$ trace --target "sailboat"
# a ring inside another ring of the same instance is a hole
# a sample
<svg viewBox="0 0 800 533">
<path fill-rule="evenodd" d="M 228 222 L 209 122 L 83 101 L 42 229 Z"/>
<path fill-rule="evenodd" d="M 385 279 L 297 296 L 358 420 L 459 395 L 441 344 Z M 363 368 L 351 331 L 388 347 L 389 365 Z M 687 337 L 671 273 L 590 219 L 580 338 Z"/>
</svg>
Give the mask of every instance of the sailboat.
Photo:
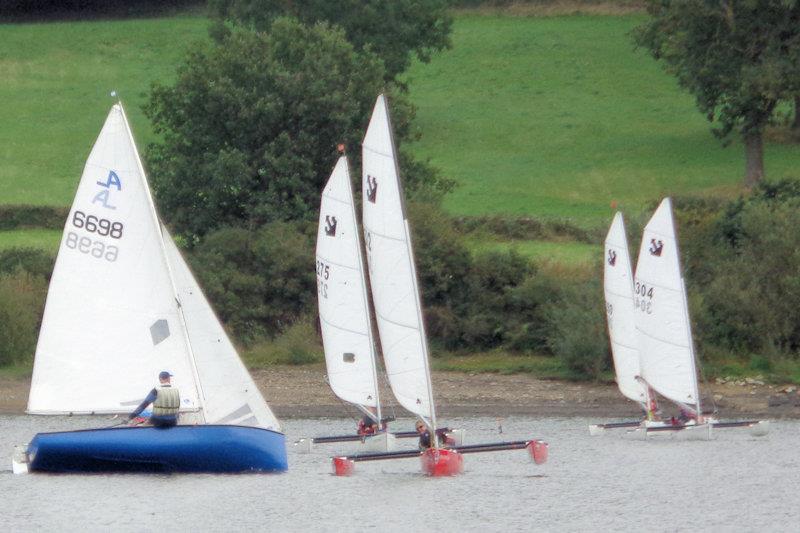
<svg viewBox="0 0 800 533">
<path fill-rule="evenodd" d="M 122 103 L 114 104 L 86 163 L 65 228 L 51 280 L 37 347 L 27 413 L 36 415 L 129 414 L 152 387 L 160 370 L 171 371 L 181 395 L 181 422 L 194 422 L 169 428 L 141 427 L 108 428 L 37 434 L 29 444 L 14 453 L 14 470 L 73 472 L 117 471 L 202 472 L 279 471 L 287 470 L 285 438 L 276 419 L 251 378 L 166 228 L 160 223 Z"/>
<path fill-rule="evenodd" d="M 316 250 L 316 268 L 319 314 L 329 385 L 336 396 L 355 406 L 381 428 L 384 421 L 382 416 L 375 348 L 360 239 L 347 157 L 342 154 L 322 192 Z M 380 430 L 372 435 L 343 435 L 300 439 L 296 444 L 299 450 L 309 452 L 313 444 L 350 442 L 360 444 L 362 451 L 388 451 L 394 448 L 395 434 Z M 416 432 L 404 432 L 402 436 L 416 437 Z"/>
<path fill-rule="evenodd" d="M 617 384 L 620 391 L 625 397 L 641 405 L 647 418 L 653 418 L 657 407 L 654 395 L 641 379 L 639 356 L 638 337 L 634 322 L 634 288 L 630 257 L 623 216 L 621 212 L 617 212 L 610 227 L 605 240 L 604 271 L 604 292 L 609 336 Z M 590 434 L 595 435 L 601 434 L 605 429 L 629 428 L 638 426 L 642 420 L 590 425 Z"/>
<path fill-rule="evenodd" d="M 634 318 L 637 331 L 641 377 L 645 385 L 681 408 L 689 420 L 682 422 L 647 420 L 635 432 L 639 435 L 686 433 L 691 434 L 691 438 L 710 439 L 714 428 L 749 427 L 754 435 L 766 434 L 769 424 L 765 421 L 748 421 L 720 422 L 703 411 L 698 380 L 698 371 L 689 315 L 686 290 L 681 268 L 676 231 L 670 198 L 665 197 L 644 229 L 634 283 Z"/>
<path fill-rule="evenodd" d="M 400 405 L 424 422 L 431 437 L 431 447 L 423 451 L 414 450 L 334 457 L 333 462 L 335 475 L 350 475 L 355 462 L 421 456 L 423 472 L 435 476 L 459 474 L 463 469 L 463 453 L 509 449 L 528 448 L 537 462 L 546 460 L 547 445 L 541 441 L 525 441 L 489 444 L 496 449 L 489 450 L 483 445 L 443 447 L 440 442 L 430 370 L 428 348 L 410 230 L 387 101 L 384 95 L 378 95 L 362 146 L 362 198 L 363 222 L 372 296 L 387 377 L 392 391 Z"/>
</svg>

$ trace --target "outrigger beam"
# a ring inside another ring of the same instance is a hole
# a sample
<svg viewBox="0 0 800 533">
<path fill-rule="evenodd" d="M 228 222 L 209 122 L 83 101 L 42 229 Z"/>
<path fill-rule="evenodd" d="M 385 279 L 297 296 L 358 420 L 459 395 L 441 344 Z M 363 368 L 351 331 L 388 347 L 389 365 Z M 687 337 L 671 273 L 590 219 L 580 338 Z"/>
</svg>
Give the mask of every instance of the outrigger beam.
<svg viewBox="0 0 800 533">
<path fill-rule="evenodd" d="M 378 434 L 371 434 L 369 435 L 343 435 L 333 436 L 315 437 L 310 439 L 312 443 L 317 444 L 360 441 L 367 437 L 369 437 Z M 416 431 L 407 431 L 405 432 L 393 432 L 390 434 L 397 438 L 412 438 L 420 436 Z"/>
<path fill-rule="evenodd" d="M 526 440 L 524 441 L 515 441 L 469 445 L 441 448 L 442 452 L 458 452 L 452 455 L 475 453 L 491 452 L 522 449 L 528 449 L 535 463 L 542 464 L 547 461 L 548 451 L 548 445 L 542 440 Z M 334 475 L 343 476 L 353 474 L 354 463 L 373 461 L 421 457 L 432 450 L 406 450 L 404 451 L 358 454 L 343 456 L 333 457 Z"/>
</svg>

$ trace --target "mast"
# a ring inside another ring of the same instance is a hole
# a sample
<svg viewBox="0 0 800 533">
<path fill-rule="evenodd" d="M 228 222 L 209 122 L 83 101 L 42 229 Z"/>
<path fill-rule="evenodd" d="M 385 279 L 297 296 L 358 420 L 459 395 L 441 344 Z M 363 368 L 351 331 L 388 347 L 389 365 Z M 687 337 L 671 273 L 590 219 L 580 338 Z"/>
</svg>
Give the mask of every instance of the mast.
<svg viewBox="0 0 800 533">
<path fill-rule="evenodd" d="M 131 143 L 134 148 L 135 159 L 142 178 L 142 183 L 145 190 L 150 212 L 159 236 L 159 245 L 161 252 L 161 259 L 167 271 L 177 308 L 182 332 L 188 352 L 188 356 L 198 394 L 202 419 L 205 423 L 205 398 L 190 341 L 183 311 L 174 279 L 163 240 L 163 233 L 146 176 L 132 132 L 123 106 L 118 98 L 118 104 L 123 117 L 123 122 Z"/>
<path fill-rule="evenodd" d="M 356 240 L 359 272 L 362 282 L 362 288 L 361 292 L 363 305 L 366 314 L 370 352 L 372 360 L 372 372 L 375 389 L 377 422 L 379 432 L 382 425 L 382 415 L 377 368 L 377 355 L 373 332 L 373 327 L 366 283 L 367 275 L 364 268 L 363 253 L 352 185 L 347 156 L 343 155 L 345 162 L 347 182 L 347 187 L 351 202 L 351 211 L 354 223 L 354 232 Z"/>
</svg>

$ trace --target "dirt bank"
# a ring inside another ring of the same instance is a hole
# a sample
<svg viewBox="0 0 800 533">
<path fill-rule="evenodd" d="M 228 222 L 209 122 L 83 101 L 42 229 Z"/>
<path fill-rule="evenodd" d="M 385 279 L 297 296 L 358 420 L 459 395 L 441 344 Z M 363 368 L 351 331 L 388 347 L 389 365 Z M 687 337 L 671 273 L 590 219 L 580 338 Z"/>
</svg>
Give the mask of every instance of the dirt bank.
<svg viewBox="0 0 800 533">
<path fill-rule="evenodd" d="M 576 383 L 538 379 L 529 375 L 470 374 L 455 372 L 434 372 L 433 385 L 437 402 L 437 410 L 441 417 L 470 416 L 490 416 L 503 417 L 513 415 L 549 416 L 561 417 L 582 416 L 620 418 L 639 415 L 637 406 L 623 398 L 613 384 Z M 324 367 L 315 365 L 298 367 L 279 367 L 253 372 L 254 376 L 265 397 L 278 416 L 284 418 L 311 417 L 342 417 L 355 416 L 354 409 L 344 406 L 331 392 L 324 379 Z M 800 397 L 796 387 L 743 383 L 710 384 L 707 404 L 713 395 L 721 416 L 727 418 L 754 417 L 783 418 L 800 418 Z M 30 382 L 26 379 L 0 378 L 0 414 L 20 414 L 24 412 Z M 384 386 L 383 398 L 393 398 Z M 397 415 L 403 415 L 404 410 L 396 408 Z"/>
</svg>

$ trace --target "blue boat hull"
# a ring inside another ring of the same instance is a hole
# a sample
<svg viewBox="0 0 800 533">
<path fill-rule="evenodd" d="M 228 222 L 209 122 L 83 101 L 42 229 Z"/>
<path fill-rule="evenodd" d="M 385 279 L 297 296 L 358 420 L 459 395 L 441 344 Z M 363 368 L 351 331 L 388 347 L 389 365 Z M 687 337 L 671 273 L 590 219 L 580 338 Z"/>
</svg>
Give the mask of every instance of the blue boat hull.
<svg viewBox="0 0 800 533">
<path fill-rule="evenodd" d="M 29 469 L 33 471 L 58 472 L 201 472 L 224 473 L 247 472 L 282 472 L 288 469 L 285 441 L 285 436 L 281 433 L 255 427 L 220 425 L 186 425 L 167 428 L 143 427 L 95 429 L 37 434 L 28 446 Z"/>
</svg>

